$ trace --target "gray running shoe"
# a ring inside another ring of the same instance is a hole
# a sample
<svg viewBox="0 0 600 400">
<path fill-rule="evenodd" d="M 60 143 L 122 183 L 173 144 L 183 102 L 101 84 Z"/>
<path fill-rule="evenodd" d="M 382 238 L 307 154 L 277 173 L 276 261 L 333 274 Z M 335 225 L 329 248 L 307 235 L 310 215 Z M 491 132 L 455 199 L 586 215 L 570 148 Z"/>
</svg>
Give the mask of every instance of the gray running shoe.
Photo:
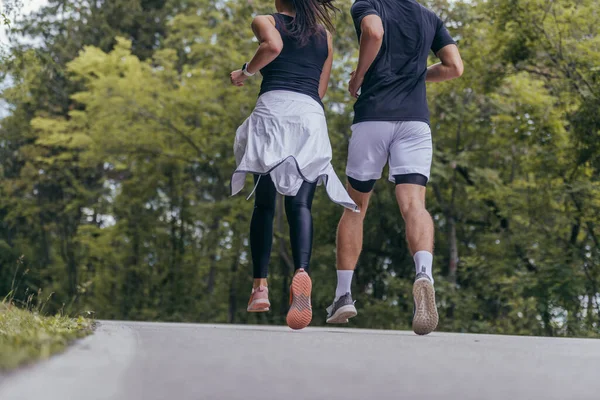
<svg viewBox="0 0 600 400">
<path fill-rule="evenodd" d="M 351 296 L 351 293 L 346 293 L 345 295 L 341 296 L 338 300 L 333 302 L 332 305 L 327 308 L 328 313 L 326 323 L 337 324 L 348 323 L 348 319 L 357 316 L 357 311 L 354 305 L 355 301 L 354 302 Z"/>
<path fill-rule="evenodd" d="M 436 329 L 439 319 L 435 299 L 435 291 L 431 279 L 424 273 L 419 273 L 416 277 L 413 287 L 414 306 L 415 305 L 413 320 L 413 331 L 419 335 L 425 335 L 430 333 Z"/>
</svg>

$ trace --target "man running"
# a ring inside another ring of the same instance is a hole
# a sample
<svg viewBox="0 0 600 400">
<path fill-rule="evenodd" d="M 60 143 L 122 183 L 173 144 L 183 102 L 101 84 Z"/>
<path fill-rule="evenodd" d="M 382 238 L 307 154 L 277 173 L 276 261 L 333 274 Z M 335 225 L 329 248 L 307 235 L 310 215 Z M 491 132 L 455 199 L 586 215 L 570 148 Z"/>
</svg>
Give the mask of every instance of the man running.
<svg viewBox="0 0 600 400">
<path fill-rule="evenodd" d="M 358 65 L 349 82 L 349 93 L 358 99 L 354 107 L 355 115 L 349 147 L 346 173 L 349 181 L 348 191 L 362 213 L 344 212 L 338 226 L 337 241 L 337 267 L 338 281 L 334 302 L 328 309 L 327 323 L 344 323 L 357 314 L 351 295 L 351 280 L 363 245 L 363 222 L 373 188 L 385 165 L 389 161 L 389 179 L 396 184 L 396 196 L 406 227 L 407 242 L 415 263 L 416 279 L 413 288 L 415 307 L 413 330 L 418 334 L 428 334 L 437 327 L 438 319 L 432 273 L 434 234 L 433 222 L 425 207 L 426 184 L 429 178 L 432 159 L 432 143 L 425 82 L 439 82 L 461 77 L 464 67 L 457 47 L 439 16 L 412 0 L 356 0 L 351 10 L 360 45 Z M 427 68 L 427 60 L 431 49 L 442 62 Z"/>
</svg>

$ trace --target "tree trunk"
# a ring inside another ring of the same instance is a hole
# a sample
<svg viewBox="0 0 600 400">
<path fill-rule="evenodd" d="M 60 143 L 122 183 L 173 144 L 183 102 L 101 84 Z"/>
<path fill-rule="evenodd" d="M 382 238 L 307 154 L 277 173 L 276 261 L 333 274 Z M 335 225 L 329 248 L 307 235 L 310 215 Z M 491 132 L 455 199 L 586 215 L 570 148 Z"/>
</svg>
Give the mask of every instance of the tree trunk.
<svg viewBox="0 0 600 400">
<path fill-rule="evenodd" d="M 450 283 L 456 284 L 457 269 L 458 263 L 458 249 L 456 233 L 456 225 L 455 221 L 453 217 L 448 217 L 448 226 L 449 244 L 450 250 L 449 271 L 448 275 Z"/>
<path fill-rule="evenodd" d="M 229 314 L 228 319 L 229 323 L 235 323 L 235 318 L 237 310 L 237 273 L 239 265 L 239 261 L 241 253 L 242 241 L 238 236 L 233 236 L 236 237 L 234 245 L 235 245 L 235 250 L 234 252 L 235 256 L 232 262 L 231 271 L 231 277 L 229 295 Z"/>
<path fill-rule="evenodd" d="M 77 296 L 77 290 L 78 276 L 77 265 L 73 241 L 73 236 L 72 229 L 70 225 L 71 219 L 68 215 L 64 215 L 63 217 L 61 241 L 62 255 L 67 267 L 68 293 L 71 301 L 75 301 Z M 78 218 L 74 220 L 78 221 Z"/>
<path fill-rule="evenodd" d="M 454 190 L 452 196 L 451 203 L 449 204 L 445 202 L 439 186 L 434 183 L 432 185 L 436 198 L 445 217 L 448 222 L 446 232 L 448 239 L 449 250 L 448 271 L 448 278 L 450 282 L 456 284 L 458 262 L 459 258 L 458 249 L 458 244 L 456 232 L 456 222 L 453 213 Z"/>
<path fill-rule="evenodd" d="M 175 305 L 179 303 L 180 292 L 179 288 L 182 280 L 179 253 L 179 238 L 178 240 L 179 222 L 182 218 L 181 211 L 181 203 L 177 192 L 174 167 L 170 167 L 168 173 L 169 196 L 170 198 L 169 205 L 170 219 L 170 245 L 171 247 L 169 268 L 170 284 L 170 301 L 168 307 L 169 313 L 174 313 L 177 307 Z"/>
<path fill-rule="evenodd" d="M 221 218 L 220 216 L 215 216 L 213 222 L 210 227 L 210 235 L 212 235 L 212 240 L 209 241 L 211 245 L 209 247 L 212 252 L 210 259 L 211 260 L 207 283 L 207 290 L 209 294 L 213 293 L 215 284 L 216 276 L 216 271 L 217 267 L 219 235 L 218 230 L 220 224 Z"/>
<path fill-rule="evenodd" d="M 141 240 L 137 223 L 140 219 L 136 205 L 130 206 L 128 221 L 128 235 L 131 239 L 131 252 L 129 256 L 124 275 L 123 296 L 121 303 L 121 318 L 129 318 L 131 311 L 135 309 L 136 305 L 136 298 L 138 293 L 139 281 L 139 265 L 141 258 Z"/>
<path fill-rule="evenodd" d="M 456 284 L 457 276 L 457 270 L 459 258 L 456 230 L 456 215 L 455 206 L 457 178 L 457 172 L 455 167 L 454 170 L 451 185 L 451 198 L 450 203 L 446 210 L 446 217 L 448 221 L 448 227 L 449 257 L 449 267 L 448 276 L 449 280 L 452 284 Z M 458 158 L 460 151 L 461 141 L 462 119 L 457 126 L 455 153 Z"/>
</svg>

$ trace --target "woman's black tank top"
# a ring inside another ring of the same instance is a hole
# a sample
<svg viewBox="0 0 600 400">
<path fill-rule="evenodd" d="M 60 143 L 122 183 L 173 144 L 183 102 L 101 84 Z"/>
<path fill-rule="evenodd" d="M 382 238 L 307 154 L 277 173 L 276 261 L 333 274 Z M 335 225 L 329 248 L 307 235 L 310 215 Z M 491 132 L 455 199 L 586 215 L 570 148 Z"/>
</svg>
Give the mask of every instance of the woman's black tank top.
<svg viewBox="0 0 600 400">
<path fill-rule="evenodd" d="M 322 105 L 318 91 L 320 78 L 323 66 L 328 56 L 327 34 L 323 28 L 322 34 L 317 34 L 311 37 L 306 45 L 300 46 L 299 41 L 287 33 L 293 18 L 283 14 L 273 14 L 277 29 L 281 35 L 283 43 L 283 49 L 277 58 L 261 70 L 263 78 L 259 96 L 267 92 L 277 90 L 287 90 L 308 95 Z"/>
</svg>

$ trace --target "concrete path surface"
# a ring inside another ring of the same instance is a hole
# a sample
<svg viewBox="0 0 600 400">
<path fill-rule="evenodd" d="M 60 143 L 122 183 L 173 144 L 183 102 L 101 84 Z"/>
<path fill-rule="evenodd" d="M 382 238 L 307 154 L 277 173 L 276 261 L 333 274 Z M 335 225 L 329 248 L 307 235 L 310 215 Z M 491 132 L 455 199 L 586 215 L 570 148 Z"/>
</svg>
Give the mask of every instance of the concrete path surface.
<svg viewBox="0 0 600 400">
<path fill-rule="evenodd" d="M 292 331 L 285 327 L 150 323 L 104 321 L 95 334 L 78 342 L 65 353 L 49 360 L 6 376 L 0 384 L 0 400 L 222 400 L 282 400 L 335 399 L 488 400 L 595 400 L 600 399 L 600 340 L 567 339 L 436 333 L 421 338 L 411 332 L 321 328 L 309 328 L 302 331 Z"/>
</svg>

